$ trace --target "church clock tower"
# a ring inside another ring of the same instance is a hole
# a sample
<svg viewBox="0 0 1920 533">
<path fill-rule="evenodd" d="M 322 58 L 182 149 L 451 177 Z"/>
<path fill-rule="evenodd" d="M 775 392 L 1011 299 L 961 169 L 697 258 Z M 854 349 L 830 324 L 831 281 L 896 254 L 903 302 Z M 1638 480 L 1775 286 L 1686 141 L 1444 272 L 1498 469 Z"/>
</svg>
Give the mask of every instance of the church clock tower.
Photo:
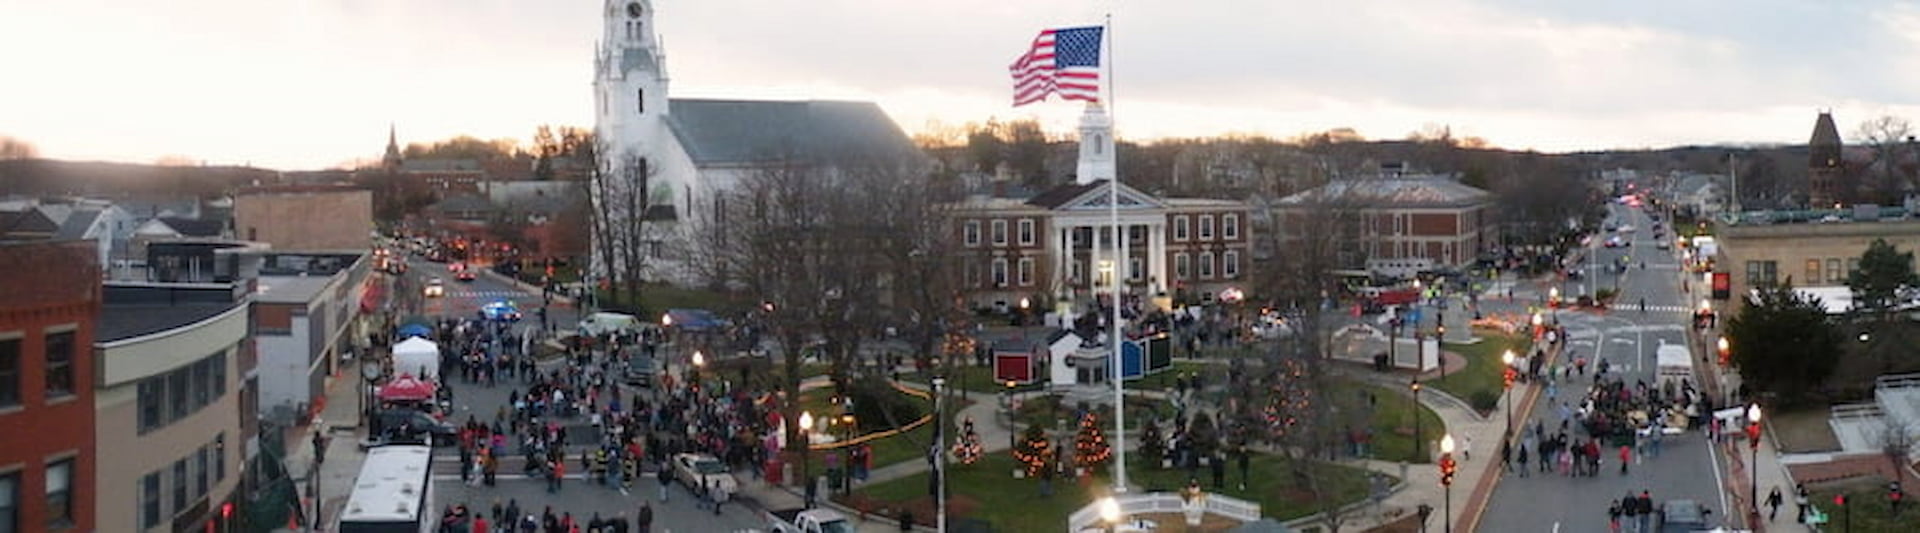
<svg viewBox="0 0 1920 533">
<path fill-rule="evenodd" d="M 645 157 L 647 153 L 660 148 L 655 141 L 666 135 L 665 120 L 668 110 L 668 82 L 662 53 L 653 26 L 654 11 L 651 0 L 606 0 L 604 14 L 605 32 L 595 57 L 596 136 L 600 143 L 601 170 L 616 173 L 635 157 Z"/>
</svg>

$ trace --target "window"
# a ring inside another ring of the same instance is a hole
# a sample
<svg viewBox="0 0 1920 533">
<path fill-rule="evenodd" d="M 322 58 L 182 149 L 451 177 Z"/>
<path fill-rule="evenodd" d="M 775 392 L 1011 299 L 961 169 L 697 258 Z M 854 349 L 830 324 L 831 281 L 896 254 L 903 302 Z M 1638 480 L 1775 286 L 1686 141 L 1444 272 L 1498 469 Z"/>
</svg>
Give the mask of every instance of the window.
<svg viewBox="0 0 1920 533">
<path fill-rule="evenodd" d="M 1189 238 L 1189 217 L 1185 215 L 1181 215 L 1174 219 L 1174 241 L 1187 241 Z"/>
<path fill-rule="evenodd" d="M 979 284 L 979 275 L 976 262 L 969 262 L 965 263 L 964 269 L 964 285 L 968 287 L 977 287 Z"/>
<path fill-rule="evenodd" d="M 1773 261 L 1746 261 L 1747 283 L 1750 287 L 1766 286 L 1775 284 L 1777 279 L 1777 263 Z"/>
<path fill-rule="evenodd" d="M 1826 260 L 1827 282 L 1839 282 L 1845 280 L 1841 268 L 1841 261 L 1837 258 L 1831 258 Z"/>
<path fill-rule="evenodd" d="M 1004 245 L 1008 243 L 1007 224 L 1005 220 L 991 220 L 992 244 L 997 245 Z"/>
<path fill-rule="evenodd" d="M 1018 285 L 1023 286 L 1029 286 L 1033 284 L 1034 274 L 1034 259 L 1029 257 L 1023 257 L 1018 260 L 1017 267 L 1017 273 Z"/>
<path fill-rule="evenodd" d="M 1082 284 L 1084 264 L 1076 259 L 1068 261 L 1069 265 L 1071 282 L 1075 284 Z"/>
<path fill-rule="evenodd" d="M 68 458 L 47 465 L 45 487 L 47 524 L 50 529 L 70 526 L 73 522 L 72 488 L 74 459 Z"/>
<path fill-rule="evenodd" d="M 209 447 L 203 446 L 193 454 L 194 461 L 191 476 L 194 482 L 194 494 L 196 498 L 204 496 L 209 492 L 209 481 L 210 472 L 208 456 Z"/>
<path fill-rule="evenodd" d="M 202 406 L 208 403 L 211 390 L 211 382 L 210 360 L 204 359 L 188 366 L 187 369 L 190 373 L 190 380 L 194 406 Z"/>
<path fill-rule="evenodd" d="M 163 380 L 157 379 L 144 379 L 138 383 L 137 390 L 138 416 L 138 429 L 142 434 L 163 425 L 163 407 L 165 400 L 165 388 Z"/>
<path fill-rule="evenodd" d="M 1222 256 L 1222 271 L 1225 278 L 1235 278 L 1239 273 L 1240 268 L 1239 261 L 1239 255 L 1237 251 L 1225 251 Z"/>
<path fill-rule="evenodd" d="M 187 508 L 188 496 L 187 488 L 188 488 L 187 461 L 183 458 L 174 462 L 172 466 L 172 509 L 176 512 Z"/>
<path fill-rule="evenodd" d="M 1198 270 L 1200 279 L 1212 279 L 1214 276 L 1214 254 L 1211 252 L 1201 252 L 1198 256 Z"/>
<path fill-rule="evenodd" d="M 1140 281 L 1144 273 L 1143 259 L 1136 257 L 1130 257 L 1128 263 L 1127 279 L 1134 281 Z"/>
<path fill-rule="evenodd" d="M 1816 284 L 1820 282 L 1821 278 L 1821 268 L 1822 262 L 1818 259 L 1807 259 L 1805 263 L 1806 274 L 1803 278 L 1805 284 Z"/>
<path fill-rule="evenodd" d="M 0 340 L 0 408 L 15 406 L 20 404 L 21 398 L 20 361 L 21 339 L 12 339 Z"/>
<path fill-rule="evenodd" d="M 46 395 L 49 399 L 72 395 L 74 391 L 74 369 L 75 332 L 71 331 L 47 334 L 45 340 L 46 350 Z"/>
<path fill-rule="evenodd" d="M 1018 221 L 1018 244 L 1025 246 L 1030 246 L 1035 244 L 1035 222 L 1031 219 L 1022 219 Z"/>
<path fill-rule="evenodd" d="M 217 353 L 211 357 L 212 362 L 211 366 L 212 378 L 213 400 L 217 401 L 221 397 L 225 395 L 226 390 L 227 367 L 226 369 L 227 353 L 223 351 Z"/>
<path fill-rule="evenodd" d="M 1190 257 L 1187 253 L 1182 252 L 1174 255 L 1174 275 L 1176 280 L 1185 280 L 1190 279 L 1191 270 Z"/>
<path fill-rule="evenodd" d="M 995 287 L 1005 287 L 1008 282 L 1008 266 L 1006 258 L 994 258 L 991 264 L 991 278 Z"/>
<path fill-rule="evenodd" d="M 980 223 L 976 220 L 970 220 L 965 222 L 963 232 L 963 241 L 966 246 L 978 246 L 981 241 Z"/>
<path fill-rule="evenodd" d="M 139 492 L 140 500 L 139 522 L 142 528 L 151 528 L 159 525 L 160 515 L 160 499 L 161 487 L 159 471 L 155 471 L 147 474 L 141 478 Z"/>
<path fill-rule="evenodd" d="M 1859 260 L 1856 256 L 1855 258 L 1848 258 L 1846 261 L 1846 267 L 1847 277 L 1851 277 L 1854 273 L 1858 271 L 1858 264 Z"/>
<path fill-rule="evenodd" d="M 188 389 L 188 374 L 180 370 L 175 370 L 166 376 L 168 387 L 169 421 L 176 420 L 186 417 L 191 410 Z"/>
<path fill-rule="evenodd" d="M 1203 240 L 1212 239 L 1214 236 L 1214 219 L 1212 215 L 1201 215 L 1199 218 L 1199 238 Z"/>
<path fill-rule="evenodd" d="M 21 530 L 18 521 L 21 498 L 19 486 L 20 482 L 20 475 L 17 471 L 0 475 L 0 533 L 16 533 Z"/>
<path fill-rule="evenodd" d="M 1239 217 L 1235 214 L 1228 214 L 1222 216 L 1222 238 L 1229 240 L 1239 239 Z"/>
<path fill-rule="evenodd" d="M 636 89 L 636 114 L 645 114 L 645 88 Z"/>
</svg>

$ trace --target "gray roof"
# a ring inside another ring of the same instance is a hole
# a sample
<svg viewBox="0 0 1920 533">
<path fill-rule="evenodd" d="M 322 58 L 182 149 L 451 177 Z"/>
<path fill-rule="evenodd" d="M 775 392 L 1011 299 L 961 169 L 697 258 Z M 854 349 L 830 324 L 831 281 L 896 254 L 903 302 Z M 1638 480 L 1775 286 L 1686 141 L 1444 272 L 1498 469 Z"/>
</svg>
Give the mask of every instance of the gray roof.
<svg viewBox="0 0 1920 533">
<path fill-rule="evenodd" d="M 235 303 L 219 303 L 191 302 L 193 303 L 102 305 L 95 332 L 95 341 L 104 343 L 167 331 L 196 323 L 218 315 L 234 307 Z"/>
<path fill-rule="evenodd" d="M 69 214 L 65 220 L 55 232 L 53 238 L 57 240 L 73 240 L 83 238 L 88 230 L 104 211 L 103 209 L 76 209 Z"/>
<path fill-rule="evenodd" d="M 696 164 L 740 164 L 763 163 L 787 159 L 824 158 L 850 158 L 893 159 L 920 155 L 915 145 L 878 105 L 870 102 L 822 101 L 775 101 L 671 99 L 668 124 Z"/>
<path fill-rule="evenodd" d="M 1280 199 L 1277 203 L 1282 206 L 1335 203 L 1350 203 L 1357 208 L 1464 207 L 1489 202 L 1493 199 L 1487 191 L 1462 184 L 1449 177 L 1431 176 L 1336 180 L 1325 185 Z"/>
<path fill-rule="evenodd" d="M 468 171 L 477 172 L 483 170 L 479 161 L 472 159 L 419 159 L 402 161 L 400 171 L 417 172 L 435 172 Z"/>
<path fill-rule="evenodd" d="M 497 210 L 496 206 L 485 197 L 477 194 L 469 193 L 451 196 L 432 205 L 432 209 L 445 213 L 480 212 L 489 212 Z"/>
<path fill-rule="evenodd" d="M 302 304 L 312 302 L 330 282 L 332 278 L 328 276 L 260 276 L 258 282 L 257 301 L 271 303 L 297 303 Z"/>
<path fill-rule="evenodd" d="M 198 237 L 220 237 L 225 232 L 225 222 L 218 220 L 207 220 L 172 217 L 161 217 L 157 219 L 183 236 Z"/>
</svg>

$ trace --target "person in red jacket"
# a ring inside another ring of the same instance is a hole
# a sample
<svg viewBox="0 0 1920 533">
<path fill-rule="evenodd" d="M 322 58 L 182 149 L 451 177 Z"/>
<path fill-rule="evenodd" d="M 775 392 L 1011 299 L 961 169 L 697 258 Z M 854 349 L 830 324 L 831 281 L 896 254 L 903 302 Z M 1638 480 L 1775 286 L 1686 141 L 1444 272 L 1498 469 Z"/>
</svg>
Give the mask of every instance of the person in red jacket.
<svg viewBox="0 0 1920 533">
<path fill-rule="evenodd" d="M 485 515 L 476 515 L 471 525 L 471 533 L 490 533 L 489 523 Z"/>
<path fill-rule="evenodd" d="M 1628 474 L 1628 467 L 1631 457 L 1631 448 L 1627 445 L 1623 445 L 1619 447 L 1620 473 L 1623 476 Z"/>
</svg>

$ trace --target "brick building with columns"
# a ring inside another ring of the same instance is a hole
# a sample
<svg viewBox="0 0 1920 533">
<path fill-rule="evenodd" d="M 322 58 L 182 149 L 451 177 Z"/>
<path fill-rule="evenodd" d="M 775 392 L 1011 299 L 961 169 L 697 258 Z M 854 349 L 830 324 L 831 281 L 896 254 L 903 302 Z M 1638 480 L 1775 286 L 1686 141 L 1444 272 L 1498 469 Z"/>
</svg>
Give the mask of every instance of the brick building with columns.
<svg viewBox="0 0 1920 533">
<path fill-rule="evenodd" d="M 1231 286 L 1243 285 L 1251 258 L 1250 205 L 1239 201 L 1156 197 L 1114 181 L 1115 165 L 1110 120 L 1098 104 L 1089 104 L 1081 119 L 1079 164 L 1075 181 L 1025 198 L 974 196 L 951 209 L 960 249 L 962 285 L 968 303 L 975 308 L 1012 307 L 1023 299 L 1037 302 L 1078 302 L 1109 293 L 1117 279 L 1127 295 L 1199 300 Z M 1117 217 L 1124 238 L 1115 239 L 1111 223 Z"/>
</svg>

